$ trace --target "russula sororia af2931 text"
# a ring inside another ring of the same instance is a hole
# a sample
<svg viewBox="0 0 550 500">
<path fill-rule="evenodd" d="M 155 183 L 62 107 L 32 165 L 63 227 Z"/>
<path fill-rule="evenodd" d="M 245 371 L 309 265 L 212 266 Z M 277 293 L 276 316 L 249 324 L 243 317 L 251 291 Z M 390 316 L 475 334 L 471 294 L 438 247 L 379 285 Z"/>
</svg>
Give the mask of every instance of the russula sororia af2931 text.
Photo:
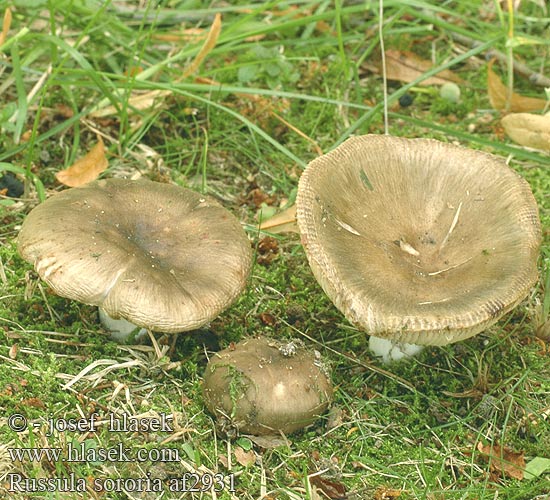
<svg viewBox="0 0 550 500">
<path fill-rule="evenodd" d="M 40 276 L 58 295 L 99 307 L 112 318 L 123 318 L 136 325 L 152 330 L 170 333 L 195 329 L 211 320 L 232 303 L 244 288 L 251 266 L 251 250 L 248 238 L 237 219 L 212 198 L 178 186 L 143 180 L 108 179 L 92 182 L 82 187 L 69 189 L 53 196 L 32 210 L 25 220 L 18 237 L 18 249 L 23 258 L 32 263 Z"/>
<path fill-rule="evenodd" d="M 496 156 L 429 139 L 407 139 L 388 136 L 366 135 L 351 138 L 331 152 L 312 161 L 301 176 L 297 198 L 297 219 L 307 257 L 314 274 L 326 293 L 349 321 L 373 336 L 388 339 L 392 342 L 443 345 L 473 336 L 490 326 L 525 297 L 537 278 L 537 258 L 542 237 L 537 206 L 527 182 Z"/>
<path fill-rule="evenodd" d="M 327 408 L 332 399 L 332 386 L 318 353 L 307 350 L 301 343 L 296 341 L 287 343 L 265 338 L 251 338 L 242 341 L 220 352 L 213 354 L 205 370 L 203 392 L 207 408 L 219 419 L 224 419 L 242 433 L 261 435 L 266 434 L 291 433 L 313 423 Z"/>
</svg>

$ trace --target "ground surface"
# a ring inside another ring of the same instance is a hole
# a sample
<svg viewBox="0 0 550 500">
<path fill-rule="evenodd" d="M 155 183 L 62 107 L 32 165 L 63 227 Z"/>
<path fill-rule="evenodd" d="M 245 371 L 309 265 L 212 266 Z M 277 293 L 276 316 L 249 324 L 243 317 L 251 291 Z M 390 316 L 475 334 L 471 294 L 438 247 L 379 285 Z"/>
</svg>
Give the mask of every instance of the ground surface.
<svg viewBox="0 0 550 500">
<path fill-rule="evenodd" d="M 60 498 L 153 499 L 157 498 L 284 499 L 535 499 L 550 495 L 550 402 L 550 346 L 535 336 L 537 303 L 546 299 L 540 286 L 520 306 L 483 334 L 447 347 L 426 349 L 417 359 L 386 368 L 367 351 L 367 336 L 350 325 L 329 301 L 313 277 L 296 233 L 275 234 L 270 240 L 256 228 L 259 210 L 270 213 L 293 204 L 300 172 L 308 161 L 355 133 L 383 133 L 383 85 L 380 73 L 380 20 L 386 49 L 409 61 L 411 51 L 429 63 L 423 74 L 438 66 L 461 78 L 459 102 L 441 97 L 438 84 L 421 86 L 411 75 L 389 82 L 389 133 L 407 137 L 429 137 L 499 154 L 530 183 L 540 208 L 545 256 L 550 218 L 549 155 L 517 146 L 506 136 L 488 96 L 486 52 L 514 46 L 513 59 L 548 75 L 548 14 L 542 1 L 520 1 L 511 38 L 509 12 L 497 2 L 386 1 L 383 21 L 376 2 L 278 1 L 253 3 L 180 1 L 120 2 L 19 0 L 0 4 L 2 14 L 9 3 L 13 19 L 0 53 L 0 171 L 12 171 L 26 188 L 24 193 L 4 190 L 0 203 L 0 414 L 0 475 L 5 498 Z M 190 187 L 213 195 L 244 222 L 257 254 L 248 288 L 237 303 L 201 331 L 180 335 L 171 351 L 169 338 L 146 339 L 142 345 L 117 345 L 102 331 L 95 309 L 55 296 L 16 251 L 15 239 L 25 215 L 43 198 L 63 189 L 54 174 L 84 156 L 97 142 L 102 135 L 110 168 L 102 176 L 140 176 Z M 335 391 L 334 407 L 315 425 L 286 439 L 261 441 L 242 436 L 227 438 L 204 409 L 200 380 L 209 354 L 251 334 L 300 339 L 323 355 L 331 367 Z M 102 420 L 127 415 L 172 416 L 173 432 L 108 432 L 106 422 L 94 432 L 58 430 L 49 436 L 48 421 L 91 416 L 95 411 Z M 152 450 L 151 460 L 60 460 L 50 457 L 12 459 L 7 448 L 67 448 L 70 444 L 87 450 L 127 448 L 134 457 L 140 449 Z M 85 492 L 6 492 L 8 472 L 27 478 L 64 478 L 84 481 Z M 226 475 L 223 492 L 168 492 L 169 478 L 182 478 L 185 473 Z M 516 73 L 515 92 L 544 99 L 544 89 Z M 15 433 L 9 415 L 20 414 L 29 422 L 29 429 Z M 498 61 L 492 69 L 506 82 L 507 64 Z M 215 41 L 216 13 L 221 13 L 221 32 Z M 149 483 L 113 482 L 130 478 L 149 479 Z M 482 43 L 457 42 L 456 34 Z M 160 480 L 164 493 L 144 490 L 153 489 Z M 228 492 L 232 474 L 235 492 Z"/>
</svg>

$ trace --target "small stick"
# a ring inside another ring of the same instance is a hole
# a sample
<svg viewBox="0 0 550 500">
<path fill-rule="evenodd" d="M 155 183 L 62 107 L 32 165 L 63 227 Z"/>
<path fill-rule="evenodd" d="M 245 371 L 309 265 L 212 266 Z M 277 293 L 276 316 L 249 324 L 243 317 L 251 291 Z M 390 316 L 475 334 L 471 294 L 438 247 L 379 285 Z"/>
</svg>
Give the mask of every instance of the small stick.
<svg viewBox="0 0 550 500">
<path fill-rule="evenodd" d="M 389 135 L 388 107 L 387 77 L 385 49 L 384 44 L 383 31 L 384 7 L 383 0 L 379 1 L 379 39 L 381 54 L 382 69 L 383 83 L 383 93 L 384 105 L 383 109 L 384 113 L 384 131 L 385 135 Z"/>
<path fill-rule="evenodd" d="M 469 258 L 462 262 L 458 264 L 453 265 L 441 270 L 427 273 L 428 276 L 432 276 L 440 274 L 456 268 L 461 266 L 472 260 L 473 257 L 469 257 Z"/>
<path fill-rule="evenodd" d="M 550 78 L 540 73 L 533 71 L 526 65 L 518 61 L 513 60 L 513 67 L 514 71 L 528 78 L 534 85 L 545 87 L 550 87 Z M 470 47 L 470 48 L 474 48 L 479 46 L 483 43 L 481 42 L 470 38 L 462 34 L 451 32 L 450 37 L 457 42 Z M 495 58 L 502 62 L 507 62 L 508 60 L 507 55 L 495 49 L 492 49 L 486 52 L 486 58 L 489 59 Z"/>
<path fill-rule="evenodd" d="M 440 246 L 439 251 L 440 252 L 446 244 L 452 232 L 456 226 L 458 222 L 458 220 L 462 205 L 462 201 L 461 200 L 458 207 L 452 222 L 449 230 L 447 234 L 442 242 Z"/>
</svg>

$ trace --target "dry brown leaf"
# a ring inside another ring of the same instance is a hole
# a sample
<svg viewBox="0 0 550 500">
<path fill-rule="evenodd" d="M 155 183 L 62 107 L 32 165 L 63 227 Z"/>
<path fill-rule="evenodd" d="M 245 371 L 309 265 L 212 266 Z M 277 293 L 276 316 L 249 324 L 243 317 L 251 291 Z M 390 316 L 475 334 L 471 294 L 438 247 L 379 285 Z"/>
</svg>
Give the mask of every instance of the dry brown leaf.
<svg viewBox="0 0 550 500">
<path fill-rule="evenodd" d="M 255 463 L 256 458 L 256 454 L 253 450 L 245 451 L 242 447 L 238 446 L 234 448 L 234 454 L 236 459 L 238 463 L 246 467 L 247 467 Z"/>
<path fill-rule="evenodd" d="M 272 263 L 277 258 L 279 254 L 279 250 L 278 241 L 274 238 L 270 236 L 266 236 L 259 241 L 257 247 L 257 262 L 262 265 L 268 265 Z"/>
<path fill-rule="evenodd" d="M 10 359 L 16 359 L 17 355 L 19 351 L 19 345 L 16 343 L 10 347 L 9 354 Z"/>
<path fill-rule="evenodd" d="M 200 28 L 190 28 L 180 31 L 176 31 L 164 33 L 157 34 L 153 34 L 152 38 L 156 40 L 168 42 L 198 42 L 206 36 L 204 29 Z"/>
<path fill-rule="evenodd" d="M 181 78 L 185 78 L 195 72 L 208 54 L 216 45 L 221 29 L 221 15 L 217 13 L 206 38 L 199 52 L 189 66 L 183 70 Z"/>
<path fill-rule="evenodd" d="M 105 155 L 105 149 L 103 141 L 98 135 L 98 143 L 83 157 L 79 159 L 72 165 L 66 169 L 56 173 L 57 180 L 63 184 L 70 187 L 78 187 L 96 179 L 108 166 L 108 162 Z"/>
<path fill-rule="evenodd" d="M 446 391 L 442 391 L 443 394 L 450 397 L 457 398 L 473 398 L 482 397 L 484 393 L 483 392 L 479 390 L 474 388 L 471 388 L 461 392 L 458 393 Z"/>
<path fill-rule="evenodd" d="M 382 486 L 377 488 L 374 494 L 374 500 L 391 500 L 400 497 L 402 490 L 398 490 L 389 488 Z"/>
<path fill-rule="evenodd" d="M 11 24 L 12 20 L 12 16 L 10 8 L 8 7 L 5 11 L 4 17 L 3 19 L 2 30 L 0 33 L 0 46 L 3 45 L 7 38 L 8 34 Z"/>
<path fill-rule="evenodd" d="M 550 151 L 550 115 L 538 115 L 527 113 L 512 113 L 502 118 L 501 123 L 506 133 L 514 142 L 527 147 Z"/>
<path fill-rule="evenodd" d="M 311 485 L 316 487 L 318 490 L 322 491 L 324 495 L 330 499 L 341 499 L 346 497 L 346 486 L 342 483 L 334 481 L 329 480 L 324 478 L 320 475 L 312 475 L 309 480 Z"/>
<path fill-rule="evenodd" d="M 289 441 L 285 437 L 276 435 L 254 436 L 247 436 L 253 443 L 262 448 L 267 449 L 271 449 L 276 448 L 282 446 L 289 446 Z"/>
<path fill-rule="evenodd" d="M 499 474 L 503 474 L 511 478 L 521 480 L 524 478 L 525 463 L 524 456 L 524 452 L 514 452 L 506 447 L 502 447 L 498 444 L 494 445 L 485 445 L 479 441 L 477 447 L 478 451 L 490 458 L 490 470 Z"/>
<path fill-rule="evenodd" d="M 143 93 L 136 92 L 131 95 L 127 103 L 128 114 L 130 114 L 152 108 L 154 105 L 159 103 L 159 99 L 169 96 L 172 92 L 165 90 L 154 90 Z M 117 114 L 119 111 L 112 105 L 91 112 L 90 116 L 94 118 L 101 118 Z"/>
<path fill-rule="evenodd" d="M 292 204 L 292 206 L 284 210 L 276 215 L 261 223 L 259 228 L 262 230 L 268 231 L 275 234 L 286 232 L 292 232 L 297 233 L 299 232 L 296 221 L 296 206 Z"/>
<path fill-rule="evenodd" d="M 227 469 L 229 466 L 229 461 L 227 456 L 223 454 L 218 454 L 217 456 L 220 464 L 224 466 L 223 467 Z"/>
<path fill-rule="evenodd" d="M 42 409 L 46 408 L 46 406 L 44 402 L 38 397 L 32 397 L 21 400 L 21 405 L 25 406 L 29 406 L 35 408 Z"/>
<path fill-rule="evenodd" d="M 385 52 L 386 60 L 386 73 L 388 79 L 410 83 L 418 78 L 433 67 L 432 62 L 422 59 L 412 52 L 389 49 Z M 435 75 L 426 79 L 419 84 L 422 85 L 442 85 L 449 82 L 463 83 L 462 79 L 450 70 L 443 70 Z"/>
<path fill-rule="evenodd" d="M 493 59 L 488 63 L 487 80 L 489 99 L 492 107 L 497 110 L 506 109 L 507 99 L 507 88 L 496 73 L 492 69 L 495 60 Z M 511 98 L 511 102 L 509 107 L 509 111 L 516 112 L 522 112 L 542 110 L 546 105 L 547 101 L 542 99 L 523 96 L 513 92 Z"/>
</svg>

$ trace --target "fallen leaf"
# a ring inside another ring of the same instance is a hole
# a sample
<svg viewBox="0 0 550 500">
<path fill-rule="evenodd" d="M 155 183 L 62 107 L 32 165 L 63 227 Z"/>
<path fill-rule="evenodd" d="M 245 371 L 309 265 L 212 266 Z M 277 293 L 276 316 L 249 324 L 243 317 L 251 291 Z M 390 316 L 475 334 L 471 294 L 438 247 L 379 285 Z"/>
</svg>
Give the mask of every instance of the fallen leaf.
<svg viewBox="0 0 550 500">
<path fill-rule="evenodd" d="M 266 193 L 262 189 L 255 187 L 249 192 L 246 198 L 248 202 L 249 200 L 256 208 L 260 208 L 264 203 L 267 205 L 273 205 L 276 201 L 275 197 Z"/>
<path fill-rule="evenodd" d="M 402 490 L 393 489 L 382 486 L 382 487 L 377 488 L 374 494 L 374 500 L 389 500 L 397 498 L 401 495 Z"/>
<path fill-rule="evenodd" d="M 525 469 L 525 478 L 529 480 L 539 476 L 548 471 L 550 471 L 550 458 L 536 457 L 526 464 Z"/>
<path fill-rule="evenodd" d="M 253 450 L 245 451 L 242 447 L 238 446 L 234 448 L 234 454 L 236 459 L 238 463 L 246 467 L 247 467 L 255 463 L 256 458 L 256 454 Z"/>
<path fill-rule="evenodd" d="M 206 38 L 199 52 L 189 66 L 184 69 L 181 78 L 185 78 L 195 72 L 208 54 L 215 46 L 221 31 L 221 15 L 217 13 Z"/>
<path fill-rule="evenodd" d="M 487 77 L 488 93 L 490 102 L 492 107 L 497 110 L 506 109 L 507 99 L 507 88 L 492 68 L 494 64 L 495 58 L 488 63 Z M 547 101 L 543 99 L 523 96 L 513 92 L 511 98 L 509 110 L 513 112 L 521 112 L 541 110 L 546 106 Z"/>
<path fill-rule="evenodd" d="M 344 422 L 344 415 L 345 417 L 344 411 L 339 406 L 333 405 L 329 410 L 326 427 L 327 427 L 327 430 L 331 430 L 341 426 Z"/>
<path fill-rule="evenodd" d="M 268 265 L 275 260 L 278 256 L 279 251 L 278 242 L 274 237 L 266 236 L 259 241 L 257 248 L 258 253 L 257 258 L 257 263 L 264 265 Z"/>
<path fill-rule="evenodd" d="M 11 26 L 12 16 L 10 8 L 8 8 L 10 7 L 6 8 L 3 20 L 2 26 L 2 30 L 0 33 L 0 46 L 3 45 L 7 38 L 10 27 Z"/>
<path fill-rule="evenodd" d="M 55 115 L 66 119 L 71 118 L 74 116 L 74 110 L 70 107 L 68 105 L 61 103 L 59 103 L 55 105 L 54 110 Z"/>
<path fill-rule="evenodd" d="M 264 436 L 249 436 L 250 439 L 258 446 L 265 449 L 271 449 L 276 448 L 282 446 L 289 446 L 289 441 L 282 436 L 273 436 L 268 435 Z"/>
<path fill-rule="evenodd" d="M 314 475 L 309 477 L 310 484 L 315 487 L 319 490 L 327 497 L 331 499 L 341 499 L 346 497 L 346 486 L 343 484 L 335 481 L 331 481 L 322 477 L 321 475 Z"/>
<path fill-rule="evenodd" d="M 222 454 L 218 454 L 217 457 L 218 457 L 218 461 L 227 469 L 229 467 L 229 463 L 228 458 L 226 455 Z"/>
<path fill-rule="evenodd" d="M 497 444 L 492 445 L 492 444 L 485 445 L 479 441 L 477 447 L 479 452 L 488 457 L 491 471 L 495 472 L 499 474 L 503 474 L 511 478 L 521 480 L 524 478 L 525 463 L 524 456 L 524 452 L 515 452 L 506 447 L 503 447 Z"/>
<path fill-rule="evenodd" d="M 155 40 L 169 42 L 186 42 L 191 43 L 196 42 L 200 40 L 206 36 L 204 29 L 200 28 L 189 28 L 181 31 L 175 31 L 164 33 L 157 34 L 153 34 L 152 37 Z"/>
<path fill-rule="evenodd" d="M 293 205 L 274 216 L 260 223 L 260 230 L 268 231 L 275 234 L 286 232 L 291 232 L 298 233 L 299 231 L 296 222 L 296 206 Z"/>
<path fill-rule="evenodd" d="M 538 115 L 527 113 L 512 113 L 502 118 L 501 123 L 508 136 L 515 142 L 523 146 L 550 151 L 550 115 Z"/>
<path fill-rule="evenodd" d="M 427 71 L 433 68 L 432 61 L 424 60 L 412 52 L 408 51 L 401 51 L 390 49 L 385 52 L 386 60 L 386 75 L 389 80 L 395 80 L 410 83 L 418 78 Z M 450 70 L 446 69 L 420 82 L 420 85 L 442 85 L 448 82 L 463 83 L 462 79 Z M 378 71 L 381 72 L 381 67 Z"/>
<path fill-rule="evenodd" d="M 152 108 L 160 102 L 159 99 L 167 96 L 171 94 L 171 92 L 166 90 L 154 90 L 143 93 L 141 92 L 134 92 L 129 98 L 126 105 L 127 110 L 129 114 L 132 114 L 139 111 L 143 111 Z M 110 105 L 105 107 L 97 109 L 91 112 L 90 116 L 94 118 L 101 118 L 119 113 L 119 109 L 112 105 Z"/>
<path fill-rule="evenodd" d="M 108 162 L 105 155 L 105 150 L 103 140 L 98 135 L 98 143 L 83 157 L 79 159 L 72 165 L 66 169 L 56 173 L 55 175 L 58 181 L 67 186 L 72 187 L 78 187 L 96 179 L 108 166 Z"/>
<path fill-rule="evenodd" d="M 40 398 L 36 397 L 32 397 L 24 399 L 20 402 L 21 406 L 22 407 L 31 407 L 35 408 L 42 409 L 46 408 L 45 404 Z"/>
<path fill-rule="evenodd" d="M 10 347 L 9 354 L 10 359 L 16 359 L 17 355 L 19 351 L 19 345 L 16 343 Z"/>
<path fill-rule="evenodd" d="M 275 316 L 269 313 L 264 312 L 259 314 L 259 318 L 261 322 L 265 325 L 270 326 L 274 326 L 277 322 L 277 321 Z"/>
</svg>

